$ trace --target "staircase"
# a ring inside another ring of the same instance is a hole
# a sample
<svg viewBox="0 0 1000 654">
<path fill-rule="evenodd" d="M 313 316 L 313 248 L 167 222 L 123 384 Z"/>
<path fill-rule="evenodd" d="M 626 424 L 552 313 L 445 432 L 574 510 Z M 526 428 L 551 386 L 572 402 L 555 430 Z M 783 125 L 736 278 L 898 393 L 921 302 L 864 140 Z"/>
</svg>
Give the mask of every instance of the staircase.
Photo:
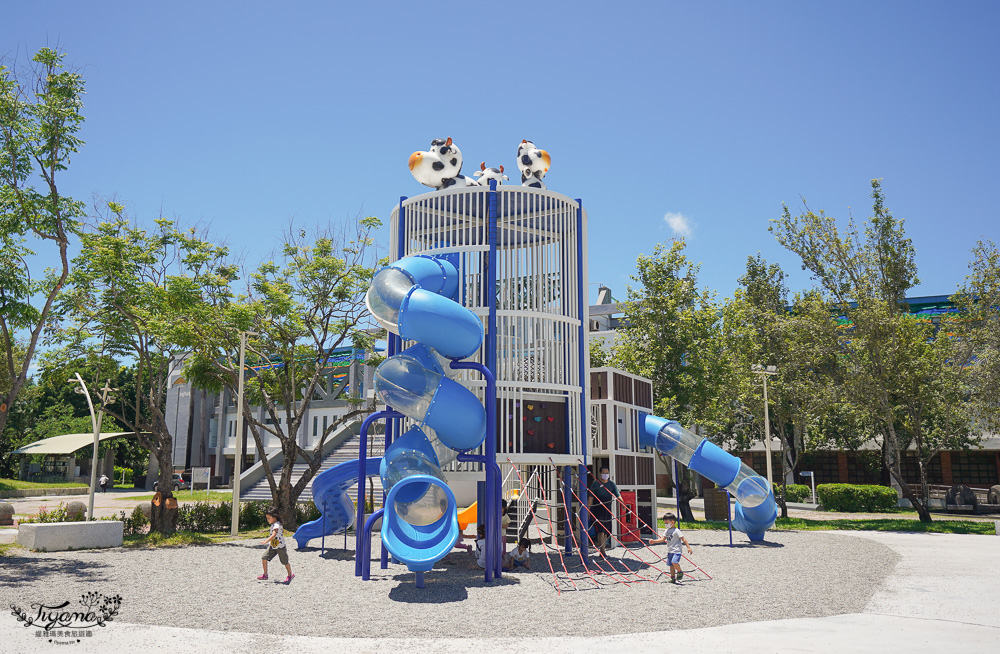
<svg viewBox="0 0 1000 654">
<path fill-rule="evenodd" d="M 316 474 L 350 460 L 356 465 L 358 461 L 359 451 L 359 436 L 353 435 L 332 450 L 324 457 Z M 255 500 L 272 501 L 272 496 L 266 475 L 240 494 L 242 500 Z M 293 465 L 291 474 L 293 486 L 309 467 L 305 462 L 298 462 Z M 376 504 L 380 504 L 382 497 L 382 488 L 379 476 L 374 476 L 370 478 L 373 484 Z M 311 481 L 299 497 L 300 502 L 312 501 Z M 273 472 L 277 484 L 281 481 L 281 465 L 274 467 Z M 356 484 L 347 494 L 356 502 L 357 489 Z M 375 451 L 374 456 L 381 456 L 381 451 Z M 376 449 L 381 450 L 381 443 L 378 443 Z M 366 496 L 370 487 L 366 485 Z"/>
</svg>

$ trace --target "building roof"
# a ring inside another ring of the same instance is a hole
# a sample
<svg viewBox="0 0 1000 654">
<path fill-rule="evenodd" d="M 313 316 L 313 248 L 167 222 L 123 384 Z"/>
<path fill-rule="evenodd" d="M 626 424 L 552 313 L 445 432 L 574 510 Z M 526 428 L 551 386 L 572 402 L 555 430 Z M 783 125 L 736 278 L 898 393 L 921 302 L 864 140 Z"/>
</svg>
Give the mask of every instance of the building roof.
<svg viewBox="0 0 1000 654">
<path fill-rule="evenodd" d="M 93 444 L 94 437 L 93 433 L 82 433 L 80 434 L 67 434 L 44 439 L 24 446 L 11 452 L 15 454 L 70 454 L 89 445 Z M 136 432 L 109 432 L 100 434 L 101 442 L 123 437 L 134 437 Z"/>
</svg>

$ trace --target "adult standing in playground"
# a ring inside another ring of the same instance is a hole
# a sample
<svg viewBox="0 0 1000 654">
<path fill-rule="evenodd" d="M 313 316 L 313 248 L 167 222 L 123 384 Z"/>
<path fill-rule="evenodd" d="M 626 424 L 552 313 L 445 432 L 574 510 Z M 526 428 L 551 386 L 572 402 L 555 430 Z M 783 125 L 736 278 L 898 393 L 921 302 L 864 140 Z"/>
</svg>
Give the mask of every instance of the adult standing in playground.
<svg viewBox="0 0 1000 654">
<path fill-rule="evenodd" d="M 597 545 L 601 553 L 604 555 L 608 539 L 612 533 L 612 525 L 613 519 L 611 509 L 613 498 L 621 499 L 620 491 L 614 482 L 610 480 L 610 471 L 608 466 L 602 466 L 599 471 L 599 476 L 592 483 L 589 489 L 590 493 L 590 514 L 595 523 L 597 538 Z"/>
</svg>

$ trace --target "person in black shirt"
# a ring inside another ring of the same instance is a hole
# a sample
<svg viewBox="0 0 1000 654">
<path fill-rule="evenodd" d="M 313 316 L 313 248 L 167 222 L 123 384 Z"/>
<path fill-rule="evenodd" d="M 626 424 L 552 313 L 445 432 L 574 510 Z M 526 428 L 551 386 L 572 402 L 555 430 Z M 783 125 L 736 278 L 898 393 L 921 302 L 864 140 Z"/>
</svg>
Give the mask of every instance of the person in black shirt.
<svg viewBox="0 0 1000 654">
<path fill-rule="evenodd" d="M 608 466 L 601 466 L 599 473 L 599 477 L 592 482 L 589 489 L 591 494 L 590 499 L 590 514 L 595 523 L 595 527 L 597 534 L 597 544 L 600 551 L 604 555 L 608 537 L 612 534 L 612 515 L 611 510 L 613 498 L 621 499 L 620 491 L 614 482 L 610 480 L 610 472 Z"/>
</svg>

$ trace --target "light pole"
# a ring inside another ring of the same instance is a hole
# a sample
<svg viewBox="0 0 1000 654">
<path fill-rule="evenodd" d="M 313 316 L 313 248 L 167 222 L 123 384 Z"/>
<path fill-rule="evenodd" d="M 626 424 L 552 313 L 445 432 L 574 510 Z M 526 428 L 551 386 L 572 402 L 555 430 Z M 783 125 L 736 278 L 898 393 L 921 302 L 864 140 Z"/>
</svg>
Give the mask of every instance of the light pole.
<svg viewBox="0 0 1000 654">
<path fill-rule="evenodd" d="M 777 375 L 777 367 L 770 365 L 765 367 L 755 363 L 752 367 L 752 372 L 762 376 L 763 380 L 765 429 L 764 438 L 764 442 L 766 454 L 766 473 L 769 486 L 769 489 L 773 489 L 772 467 L 771 444 L 771 439 L 769 421 L 769 414 L 767 388 L 767 377 L 773 375 Z"/>
<path fill-rule="evenodd" d="M 231 536 L 236 537 L 238 533 L 240 482 L 240 478 L 242 470 L 243 416 L 244 387 L 245 371 L 245 351 L 247 335 L 257 335 L 252 332 L 240 331 L 239 369 L 235 445 L 232 511 Z"/>
<path fill-rule="evenodd" d="M 104 406 L 109 401 L 115 401 L 110 393 L 118 389 L 111 388 L 108 380 L 101 392 L 101 402 L 96 415 L 89 391 L 84 381 L 78 372 L 74 377 L 69 379 L 70 383 L 77 382 L 80 386 L 75 390 L 86 397 L 92 420 L 94 438 L 93 449 L 87 519 L 94 520 L 94 506 L 97 477 L 97 468 L 99 441 Z"/>
</svg>

